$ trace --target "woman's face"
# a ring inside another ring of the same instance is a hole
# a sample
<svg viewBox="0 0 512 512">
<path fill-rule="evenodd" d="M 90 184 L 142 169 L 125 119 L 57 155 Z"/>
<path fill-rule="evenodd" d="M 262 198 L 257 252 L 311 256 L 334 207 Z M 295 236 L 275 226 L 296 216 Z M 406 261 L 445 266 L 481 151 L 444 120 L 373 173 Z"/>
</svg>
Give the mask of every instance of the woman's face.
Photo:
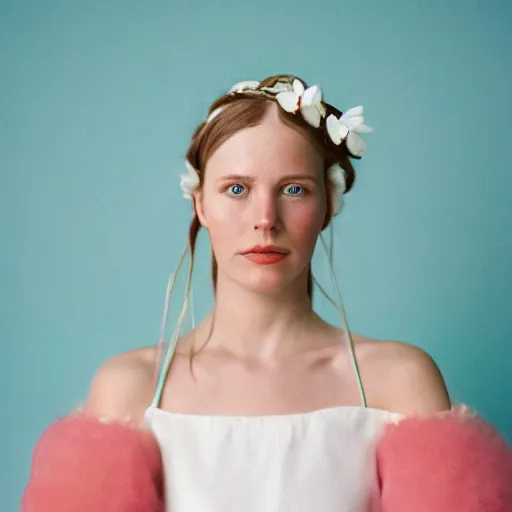
<svg viewBox="0 0 512 512">
<path fill-rule="evenodd" d="M 261 125 L 242 130 L 223 143 L 210 157 L 206 165 L 203 186 L 196 194 L 196 209 L 201 224 L 207 229 L 218 266 L 218 278 L 228 278 L 255 291 L 269 293 L 278 291 L 307 275 L 308 265 L 312 257 L 317 238 L 324 224 L 327 208 L 323 158 L 308 140 L 297 131 L 284 124 L 278 117 L 276 104 L 272 103 Z"/>
</svg>

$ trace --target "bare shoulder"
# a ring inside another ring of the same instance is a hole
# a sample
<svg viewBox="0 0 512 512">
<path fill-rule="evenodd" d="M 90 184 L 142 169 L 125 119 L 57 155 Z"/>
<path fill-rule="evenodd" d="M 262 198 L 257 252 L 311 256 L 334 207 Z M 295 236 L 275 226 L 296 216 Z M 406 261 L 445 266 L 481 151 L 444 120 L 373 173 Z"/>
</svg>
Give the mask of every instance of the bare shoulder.
<svg viewBox="0 0 512 512">
<path fill-rule="evenodd" d="M 451 403 L 442 373 L 433 358 L 425 351 L 418 347 L 398 341 L 380 341 L 357 336 L 354 339 L 356 351 L 361 353 L 364 369 L 363 379 L 367 382 L 372 397 L 376 407 L 404 414 L 429 413 L 450 409 Z"/>
<path fill-rule="evenodd" d="M 119 354 L 106 361 L 98 370 L 91 382 L 89 394 L 85 408 L 87 412 L 96 416 L 122 420 L 130 419 L 138 423 L 142 421 L 145 409 L 151 402 L 155 388 L 156 350 L 153 346 L 135 350 Z"/>
</svg>

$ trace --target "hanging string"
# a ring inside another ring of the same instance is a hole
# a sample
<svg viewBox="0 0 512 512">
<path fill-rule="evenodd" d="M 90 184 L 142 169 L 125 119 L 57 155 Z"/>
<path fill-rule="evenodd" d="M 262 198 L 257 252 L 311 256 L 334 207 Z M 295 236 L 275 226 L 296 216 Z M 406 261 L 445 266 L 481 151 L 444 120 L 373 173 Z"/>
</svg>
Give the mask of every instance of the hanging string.
<svg viewBox="0 0 512 512">
<path fill-rule="evenodd" d="M 178 341 L 182 333 L 184 320 L 189 306 L 191 296 L 190 292 L 193 266 L 193 259 L 189 243 L 182 254 L 176 269 L 170 276 L 168 283 L 165 300 L 164 310 L 159 341 L 159 359 L 160 361 L 165 344 L 164 339 L 168 316 L 169 304 L 176 281 L 178 275 L 184 262 L 186 256 L 189 255 L 189 262 L 182 307 L 178 319 L 177 323 L 170 340 L 166 352 L 165 359 L 158 366 L 158 373 L 159 375 L 155 394 L 152 405 L 157 408 L 163 388 L 176 347 Z M 195 324 L 195 318 L 192 316 L 193 323 Z"/>
<path fill-rule="evenodd" d="M 357 360 L 355 353 L 354 345 L 348 324 L 347 317 L 342 298 L 340 288 L 334 269 L 333 255 L 334 257 L 333 244 L 334 237 L 333 235 L 332 222 L 329 227 L 330 233 L 330 246 L 328 247 L 322 232 L 320 235 L 321 244 L 327 256 L 330 272 L 336 295 L 336 300 L 332 300 L 314 277 L 314 282 L 318 285 L 320 290 L 323 294 L 335 308 L 339 314 L 342 324 L 344 330 L 345 338 L 349 351 L 352 365 L 355 372 L 362 404 L 366 409 L 367 405 L 367 401 Z"/>
</svg>

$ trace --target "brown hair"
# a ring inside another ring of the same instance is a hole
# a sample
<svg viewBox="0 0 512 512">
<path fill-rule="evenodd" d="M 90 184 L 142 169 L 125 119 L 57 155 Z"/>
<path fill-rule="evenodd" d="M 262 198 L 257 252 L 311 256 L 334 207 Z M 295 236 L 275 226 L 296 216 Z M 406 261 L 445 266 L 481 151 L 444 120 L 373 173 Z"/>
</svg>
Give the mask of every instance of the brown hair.
<svg viewBox="0 0 512 512">
<path fill-rule="evenodd" d="M 244 128 L 255 126 L 261 123 L 271 102 L 276 100 L 269 96 L 248 91 L 241 94 L 226 94 L 216 100 L 209 109 L 208 116 L 221 106 L 223 110 L 211 120 L 200 124 L 194 132 L 190 145 L 186 153 L 186 158 L 198 172 L 201 186 L 204 178 L 204 171 L 207 161 L 218 147 L 229 138 Z M 355 180 L 355 172 L 344 146 L 336 146 L 331 140 L 324 127 L 314 128 L 307 123 L 301 115 L 296 115 L 279 108 L 278 112 L 281 120 L 289 126 L 298 131 L 308 139 L 324 158 L 324 166 L 325 172 L 333 163 L 338 163 L 345 170 L 346 193 L 352 188 Z M 201 226 L 196 213 L 189 228 L 189 237 L 191 256 L 193 258 L 197 236 Z M 260 87 L 272 87 L 278 82 L 292 83 L 297 77 L 289 75 L 275 75 L 260 82 Z M 328 201 L 328 208 L 323 228 L 327 227 L 332 217 L 331 195 L 327 193 Z M 324 103 L 326 110 L 326 117 L 333 113 L 338 119 L 342 113 L 331 105 Z M 212 276 L 214 291 L 216 286 L 217 272 L 217 263 L 212 253 Z M 312 301 L 313 288 L 311 268 L 308 275 L 308 295 Z M 306 87 L 305 81 L 301 80 Z M 327 179 L 326 184 L 330 186 Z"/>
</svg>

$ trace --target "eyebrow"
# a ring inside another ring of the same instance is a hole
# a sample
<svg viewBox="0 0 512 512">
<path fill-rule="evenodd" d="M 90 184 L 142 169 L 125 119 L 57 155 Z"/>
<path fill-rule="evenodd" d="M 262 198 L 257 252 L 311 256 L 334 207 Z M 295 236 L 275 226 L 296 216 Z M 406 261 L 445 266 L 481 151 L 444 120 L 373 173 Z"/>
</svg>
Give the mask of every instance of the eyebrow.
<svg viewBox="0 0 512 512">
<path fill-rule="evenodd" d="M 255 182 L 255 178 L 251 176 L 238 174 L 231 174 L 220 177 L 217 181 L 238 180 L 248 182 Z M 317 184 L 318 180 L 310 175 L 303 174 L 295 174 L 291 175 L 283 176 L 283 178 L 279 181 L 309 180 Z"/>
</svg>

